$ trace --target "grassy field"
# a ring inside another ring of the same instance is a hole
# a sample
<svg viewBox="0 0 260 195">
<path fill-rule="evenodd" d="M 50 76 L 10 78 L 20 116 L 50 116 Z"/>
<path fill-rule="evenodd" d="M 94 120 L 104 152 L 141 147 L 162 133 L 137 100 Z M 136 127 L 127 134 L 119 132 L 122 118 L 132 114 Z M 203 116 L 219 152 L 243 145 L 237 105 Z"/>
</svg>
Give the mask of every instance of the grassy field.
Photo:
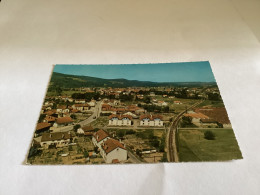
<svg viewBox="0 0 260 195">
<path fill-rule="evenodd" d="M 179 113 L 183 111 L 188 107 L 194 104 L 199 101 L 201 100 L 194 99 L 190 99 L 176 98 L 171 99 L 169 98 L 164 98 L 161 96 L 155 96 L 155 97 L 158 101 L 161 100 L 167 102 L 170 108 L 170 110 L 174 110 L 177 113 Z M 176 104 L 172 103 L 175 101 L 180 101 L 183 103 L 181 104 Z"/>
<path fill-rule="evenodd" d="M 205 101 L 197 106 L 198 107 L 208 106 L 217 107 L 224 107 L 224 105 L 223 101 L 217 101 L 205 100 Z"/>
<path fill-rule="evenodd" d="M 200 161 L 223 161 L 235 159 L 242 159 L 242 155 L 239 149 L 239 147 L 232 129 L 208 129 L 215 134 L 216 138 L 215 140 L 206 140 L 204 137 L 204 132 L 207 130 L 198 130 L 179 130 L 178 137 L 178 142 L 179 158 L 181 162 Z"/>
<path fill-rule="evenodd" d="M 108 125 L 109 120 L 107 116 L 101 116 L 99 117 L 94 121 L 90 123 L 91 126 L 95 127 L 99 127 L 103 126 L 101 127 Z"/>
</svg>

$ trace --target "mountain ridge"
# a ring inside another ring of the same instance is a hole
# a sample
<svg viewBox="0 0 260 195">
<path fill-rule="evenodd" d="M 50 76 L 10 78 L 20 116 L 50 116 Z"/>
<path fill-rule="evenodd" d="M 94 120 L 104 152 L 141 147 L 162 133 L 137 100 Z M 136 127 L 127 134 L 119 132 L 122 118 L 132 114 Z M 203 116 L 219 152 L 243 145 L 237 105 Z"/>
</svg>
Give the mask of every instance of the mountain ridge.
<svg viewBox="0 0 260 195">
<path fill-rule="evenodd" d="M 107 79 L 95 77 L 88 76 L 72 75 L 55 72 L 53 72 L 50 82 L 51 85 L 54 85 L 59 86 L 65 88 L 69 88 L 90 87 L 190 87 L 194 86 L 192 87 L 198 86 L 196 87 L 207 86 L 212 85 L 212 86 L 216 85 L 216 82 L 158 82 L 148 81 L 130 80 L 122 78 L 116 79 Z"/>
</svg>

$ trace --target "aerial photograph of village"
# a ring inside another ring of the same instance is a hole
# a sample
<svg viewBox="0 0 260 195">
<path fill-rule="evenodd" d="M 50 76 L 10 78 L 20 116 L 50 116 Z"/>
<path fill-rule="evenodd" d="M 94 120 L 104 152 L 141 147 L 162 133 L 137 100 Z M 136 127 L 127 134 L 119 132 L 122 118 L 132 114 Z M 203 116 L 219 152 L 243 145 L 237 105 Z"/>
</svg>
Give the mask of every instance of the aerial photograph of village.
<svg viewBox="0 0 260 195">
<path fill-rule="evenodd" d="M 226 161 L 243 158 L 241 153 L 218 87 L 210 66 L 209 61 L 199 62 L 152 64 L 103 65 L 55 65 L 48 86 L 38 120 L 35 126 L 34 134 L 31 142 L 25 164 L 34 165 L 56 165 L 63 164 L 67 165 L 78 164 L 115 164 L 179 162 Z"/>
</svg>

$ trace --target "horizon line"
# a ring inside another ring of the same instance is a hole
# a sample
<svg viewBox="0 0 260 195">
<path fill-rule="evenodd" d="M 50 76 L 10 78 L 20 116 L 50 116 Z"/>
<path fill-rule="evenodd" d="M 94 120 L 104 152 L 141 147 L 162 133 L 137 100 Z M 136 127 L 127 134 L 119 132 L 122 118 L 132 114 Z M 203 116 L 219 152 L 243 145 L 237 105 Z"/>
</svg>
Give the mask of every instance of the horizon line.
<svg viewBox="0 0 260 195">
<path fill-rule="evenodd" d="M 135 80 L 131 80 L 124 78 L 104 78 L 91 76 L 83 75 L 67 74 L 62 73 L 54 71 L 53 72 L 53 73 L 57 73 L 65 75 L 76 76 L 89 77 L 101 79 L 108 80 L 113 80 L 124 79 L 130 81 L 148 82 L 157 83 L 196 83 L 194 82 L 199 83 L 217 83 L 216 80 L 212 81 L 177 81 L 165 82 L 153 81 L 149 81 L 145 80 L 147 81 Z"/>
</svg>

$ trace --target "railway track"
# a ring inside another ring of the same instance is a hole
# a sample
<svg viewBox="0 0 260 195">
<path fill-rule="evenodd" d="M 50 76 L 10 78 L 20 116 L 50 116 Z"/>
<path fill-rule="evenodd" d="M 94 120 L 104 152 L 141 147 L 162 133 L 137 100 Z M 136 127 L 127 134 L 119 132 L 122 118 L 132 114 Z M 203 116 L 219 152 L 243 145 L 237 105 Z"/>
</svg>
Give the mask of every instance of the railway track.
<svg viewBox="0 0 260 195">
<path fill-rule="evenodd" d="M 168 151 L 169 155 L 168 158 L 169 162 L 179 162 L 178 154 L 177 150 L 177 146 L 175 140 L 176 135 L 177 131 L 177 127 L 179 122 L 183 115 L 186 111 L 186 110 L 180 113 L 179 113 L 172 123 L 169 130 L 168 145 Z M 194 104 L 188 108 L 186 109 L 188 110 L 202 103 L 205 100 L 198 102 Z"/>
</svg>

